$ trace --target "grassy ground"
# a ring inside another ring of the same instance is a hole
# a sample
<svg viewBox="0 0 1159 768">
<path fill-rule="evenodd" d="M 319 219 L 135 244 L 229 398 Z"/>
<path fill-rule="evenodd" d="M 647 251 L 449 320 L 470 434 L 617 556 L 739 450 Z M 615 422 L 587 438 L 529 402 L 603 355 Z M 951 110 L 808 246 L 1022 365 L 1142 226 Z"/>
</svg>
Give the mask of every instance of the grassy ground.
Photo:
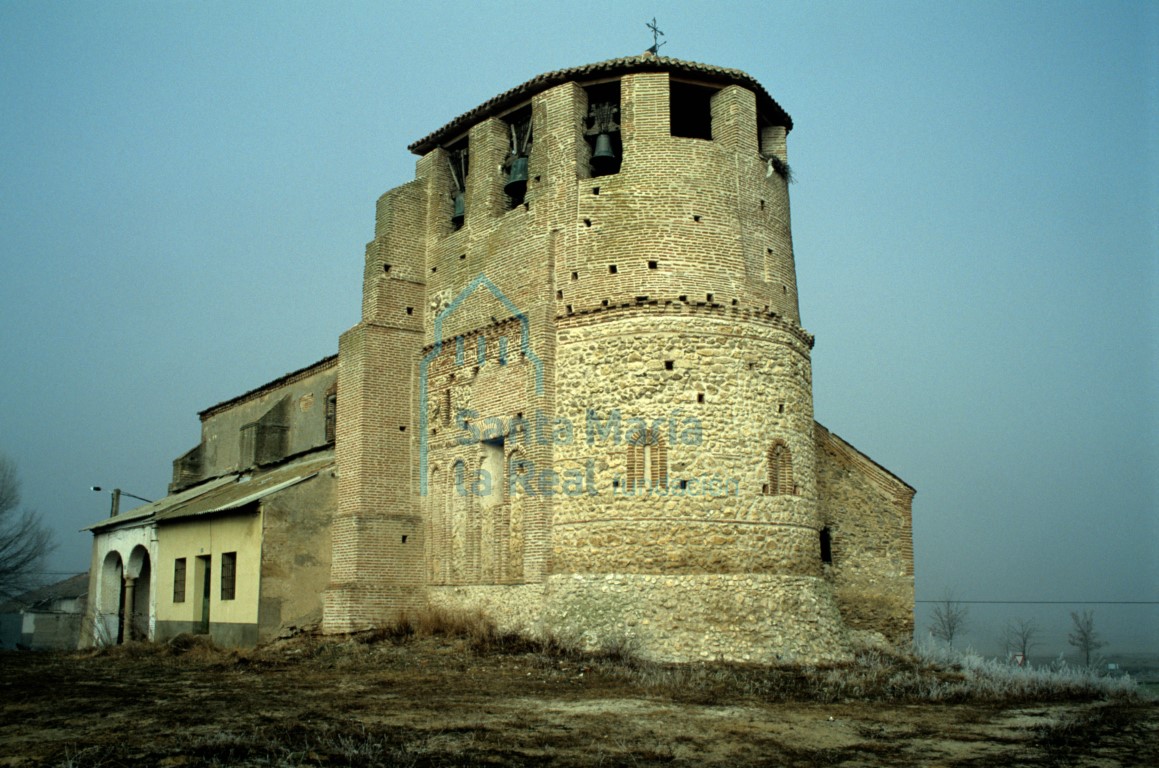
<svg viewBox="0 0 1159 768">
<path fill-rule="evenodd" d="M 953 663 L 873 650 L 842 667 L 773 669 L 730 665 L 671 666 L 638 662 L 622 647 L 591 655 L 499 634 L 489 627 L 415 621 L 397 629 L 339 641 L 305 637 L 253 651 L 221 651 L 191 637 L 165 646 L 134 645 L 88 653 L 58 654 L 0 653 L 0 766 L 187 766 L 762 765 L 1159 766 L 1159 705 L 1121 685 L 1079 675 L 1057 675 L 1054 685 L 975 660 Z"/>
</svg>

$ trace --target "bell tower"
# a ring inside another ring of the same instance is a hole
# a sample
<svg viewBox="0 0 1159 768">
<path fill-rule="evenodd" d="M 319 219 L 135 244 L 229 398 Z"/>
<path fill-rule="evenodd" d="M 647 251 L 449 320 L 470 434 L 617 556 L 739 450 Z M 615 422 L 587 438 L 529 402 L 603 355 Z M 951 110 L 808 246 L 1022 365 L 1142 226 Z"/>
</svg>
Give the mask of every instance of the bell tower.
<svg viewBox="0 0 1159 768">
<path fill-rule="evenodd" d="M 374 240 L 366 249 L 362 322 L 342 337 L 339 359 L 338 509 L 333 528 L 332 584 L 326 595 L 325 627 L 349 632 L 422 605 L 483 610 L 505 628 L 562 635 L 593 645 L 624 641 L 651 659 L 826 660 L 849 656 L 845 611 L 868 627 L 879 618 L 858 608 L 865 592 L 840 597 L 834 566 L 851 537 L 822 497 L 819 462 L 859 456 L 832 436 L 813 422 L 811 335 L 801 326 L 789 206 L 788 113 L 744 72 L 661 57 L 651 53 L 544 74 L 489 101 L 414 143 L 417 178 L 380 198 Z M 873 480 L 899 499 L 897 541 L 908 540 L 908 497 L 882 469 Z M 826 466 L 826 487 L 844 494 L 845 475 Z"/>
</svg>

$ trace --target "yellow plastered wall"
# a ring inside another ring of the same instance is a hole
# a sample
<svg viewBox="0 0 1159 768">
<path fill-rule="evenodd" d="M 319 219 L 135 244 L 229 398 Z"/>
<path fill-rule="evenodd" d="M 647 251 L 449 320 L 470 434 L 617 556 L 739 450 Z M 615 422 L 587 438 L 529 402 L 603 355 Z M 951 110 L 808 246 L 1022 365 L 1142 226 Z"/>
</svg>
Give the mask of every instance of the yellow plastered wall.
<svg viewBox="0 0 1159 768">
<path fill-rule="evenodd" d="M 158 621 L 195 622 L 201 619 L 201 584 L 197 579 L 197 557 L 210 556 L 210 623 L 257 624 L 260 598 L 261 543 L 262 517 L 260 512 L 252 511 L 237 514 L 212 516 L 160 524 L 158 528 L 158 590 L 156 608 Z M 235 599 L 221 600 L 222 554 L 236 552 Z M 174 603 L 175 559 L 187 558 L 185 602 Z"/>
</svg>

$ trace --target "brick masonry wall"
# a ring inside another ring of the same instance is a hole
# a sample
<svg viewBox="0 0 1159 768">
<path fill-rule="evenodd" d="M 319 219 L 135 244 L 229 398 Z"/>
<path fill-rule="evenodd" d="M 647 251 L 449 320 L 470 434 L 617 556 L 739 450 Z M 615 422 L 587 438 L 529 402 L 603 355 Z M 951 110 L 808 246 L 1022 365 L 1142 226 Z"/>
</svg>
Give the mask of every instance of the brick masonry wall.
<svg viewBox="0 0 1159 768">
<path fill-rule="evenodd" d="M 421 348 L 425 290 L 424 275 L 427 185 L 415 182 L 396 189 L 379 199 L 375 240 L 366 247 L 362 322 L 341 337 L 339 346 L 336 460 L 338 475 L 338 502 L 331 529 L 332 549 L 330 583 L 323 597 L 323 627 L 330 632 L 347 632 L 380 624 L 401 610 L 418 606 L 423 599 L 423 548 L 421 519 L 415 492 L 417 455 L 416 377 Z"/>
</svg>

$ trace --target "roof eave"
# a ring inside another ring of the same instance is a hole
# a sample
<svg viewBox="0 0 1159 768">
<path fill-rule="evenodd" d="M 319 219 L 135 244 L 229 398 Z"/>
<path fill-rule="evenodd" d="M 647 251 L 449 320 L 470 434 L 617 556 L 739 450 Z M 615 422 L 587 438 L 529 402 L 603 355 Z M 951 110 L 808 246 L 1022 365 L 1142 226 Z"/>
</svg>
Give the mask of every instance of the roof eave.
<svg viewBox="0 0 1159 768">
<path fill-rule="evenodd" d="M 769 119 L 791 131 L 793 125 L 791 117 L 754 78 L 742 71 L 660 56 L 644 55 L 615 59 L 544 73 L 487 101 L 454 119 L 439 129 L 411 144 L 407 149 L 420 156 L 457 138 L 473 125 L 486 118 L 503 114 L 538 93 L 566 82 L 593 80 L 603 77 L 649 71 L 665 71 L 695 76 L 704 80 L 742 85 L 754 91 L 758 100 L 758 108 Z"/>
</svg>

